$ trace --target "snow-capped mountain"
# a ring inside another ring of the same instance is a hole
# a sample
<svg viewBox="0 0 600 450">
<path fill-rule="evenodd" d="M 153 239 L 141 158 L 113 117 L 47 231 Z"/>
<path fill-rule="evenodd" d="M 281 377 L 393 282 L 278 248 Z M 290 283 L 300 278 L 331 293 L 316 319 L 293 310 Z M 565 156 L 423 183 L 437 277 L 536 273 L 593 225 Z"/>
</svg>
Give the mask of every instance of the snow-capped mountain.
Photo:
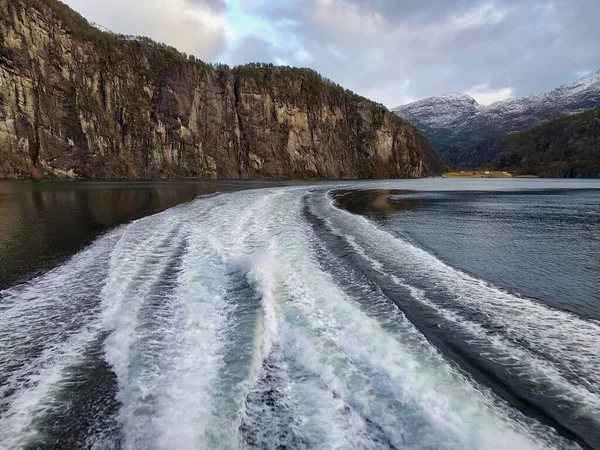
<svg viewBox="0 0 600 450">
<path fill-rule="evenodd" d="M 547 122 L 573 114 L 579 113 L 600 106 L 600 70 L 586 77 L 548 92 L 497 102 L 488 106 L 479 105 L 473 98 L 464 94 L 447 94 L 429 98 L 395 108 L 393 111 L 419 128 L 430 138 L 436 148 L 459 164 L 461 149 L 478 145 L 484 141 L 518 131 L 522 131 Z"/>
<path fill-rule="evenodd" d="M 486 119 L 504 122 L 507 132 L 520 131 L 545 122 L 573 114 L 582 112 L 600 106 L 600 71 L 572 83 L 564 85 L 546 93 L 535 94 L 520 98 L 510 99 L 492 104 L 487 107 L 482 108 L 481 113 Z"/>
<path fill-rule="evenodd" d="M 465 94 L 455 93 L 451 93 L 417 101 L 413 103 L 393 109 L 393 111 L 402 117 L 418 126 L 425 126 L 433 128 L 443 128 L 458 125 L 477 114 L 483 107 L 476 102 L 473 98 Z"/>
</svg>

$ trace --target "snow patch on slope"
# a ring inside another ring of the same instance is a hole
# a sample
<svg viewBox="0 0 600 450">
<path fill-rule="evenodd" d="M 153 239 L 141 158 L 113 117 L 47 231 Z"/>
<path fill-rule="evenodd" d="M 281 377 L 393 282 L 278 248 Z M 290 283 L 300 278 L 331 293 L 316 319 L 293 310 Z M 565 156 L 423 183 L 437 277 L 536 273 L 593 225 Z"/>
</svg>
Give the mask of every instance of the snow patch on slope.
<svg viewBox="0 0 600 450">
<path fill-rule="evenodd" d="M 513 98 L 497 102 L 487 106 L 480 105 L 473 99 L 467 95 L 453 93 L 432 97 L 395 108 L 393 111 L 419 128 L 430 128 L 435 129 L 454 128 L 458 131 L 468 131 L 469 127 L 493 124 L 507 132 L 518 131 L 552 120 L 576 113 L 585 111 L 600 105 L 600 70 L 586 77 L 544 93 L 534 94 L 520 98 Z"/>
<path fill-rule="evenodd" d="M 483 107 L 474 99 L 468 95 L 459 93 L 450 93 L 442 95 L 428 98 L 394 109 L 394 112 L 408 120 L 434 128 L 442 128 L 454 125 L 470 115 L 475 114 Z"/>
</svg>

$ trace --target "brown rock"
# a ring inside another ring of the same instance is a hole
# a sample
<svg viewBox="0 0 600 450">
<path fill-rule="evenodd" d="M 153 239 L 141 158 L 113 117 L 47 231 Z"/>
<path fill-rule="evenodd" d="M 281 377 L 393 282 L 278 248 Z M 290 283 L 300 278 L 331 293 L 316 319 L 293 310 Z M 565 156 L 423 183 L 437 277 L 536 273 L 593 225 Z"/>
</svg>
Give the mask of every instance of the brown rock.
<svg viewBox="0 0 600 450">
<path fill-rule="evenodd" d="M 308 69 L 252 65 L 232 69 L 207 65 L 146 38 L 129 39 L 97 30 L 66 6 L 53 0 L 0 0 L 0 177 L 156 178 L 161 177 L 249 178 L 364 178 L 419 177 L 441 173 L 447 166 L 422 134 L 383 107 L 342 89 Z"/>
</svg>

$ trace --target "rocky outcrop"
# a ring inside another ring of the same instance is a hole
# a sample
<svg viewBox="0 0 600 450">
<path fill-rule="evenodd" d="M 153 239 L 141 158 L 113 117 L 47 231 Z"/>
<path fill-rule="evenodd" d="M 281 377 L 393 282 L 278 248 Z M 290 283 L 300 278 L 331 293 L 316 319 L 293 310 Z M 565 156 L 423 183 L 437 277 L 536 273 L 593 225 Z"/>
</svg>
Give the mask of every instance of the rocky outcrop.
<svg viewBox="0 0 600 450">
<path fill-rule="evenodd" d="M 445 169 L 445 162 L 433 149 L 424 135 L 383 107 L 345 90 L 307 69 L 253 65 L 235 68 L 210 66 L 146 38 L 129 38 L 100 31 L 64 5 L 53 0 L 0 0 L 0 177 L 14 178 L 31 177 L 142 178 L 169 177 L 242 178 L 360 178 L 419 177 L 438 173 Z"/>
</svg>

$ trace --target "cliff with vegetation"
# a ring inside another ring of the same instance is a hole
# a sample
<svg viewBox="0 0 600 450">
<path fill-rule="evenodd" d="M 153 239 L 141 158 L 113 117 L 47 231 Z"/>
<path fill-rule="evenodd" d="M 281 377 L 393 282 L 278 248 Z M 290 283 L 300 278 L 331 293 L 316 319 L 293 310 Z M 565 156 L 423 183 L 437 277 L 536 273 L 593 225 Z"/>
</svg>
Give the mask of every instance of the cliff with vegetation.
<svg viewBox="0 0 600 450">
<path fill-rule="evenodd" d="M 574 115 L 539 126 L 527 131 L 512 134 L 496 143 L 499 148 L 500 153 L 489 166 L 493 168 L 508 171 L 518 174 L 531 174 L 543 177 L 577 177 L 600 178 L 600 107 L 590 111 Z"/>
<path fill-rule="evenodd" d="M 109 178 L 156 178 L 179 177 L 228 178 L 358 178 L 419 177 L 440 173 L 446 165 L 421 133 L 383 107 L 348 91 L 307 69 L 254 65 L 232 68 L 207 65 L 172 48 L 145 38 L 126 37 L 100 31 L 62 3 L 52 0 L 0 0 L 0 178 L 62 177 Z"/>
</svg>

